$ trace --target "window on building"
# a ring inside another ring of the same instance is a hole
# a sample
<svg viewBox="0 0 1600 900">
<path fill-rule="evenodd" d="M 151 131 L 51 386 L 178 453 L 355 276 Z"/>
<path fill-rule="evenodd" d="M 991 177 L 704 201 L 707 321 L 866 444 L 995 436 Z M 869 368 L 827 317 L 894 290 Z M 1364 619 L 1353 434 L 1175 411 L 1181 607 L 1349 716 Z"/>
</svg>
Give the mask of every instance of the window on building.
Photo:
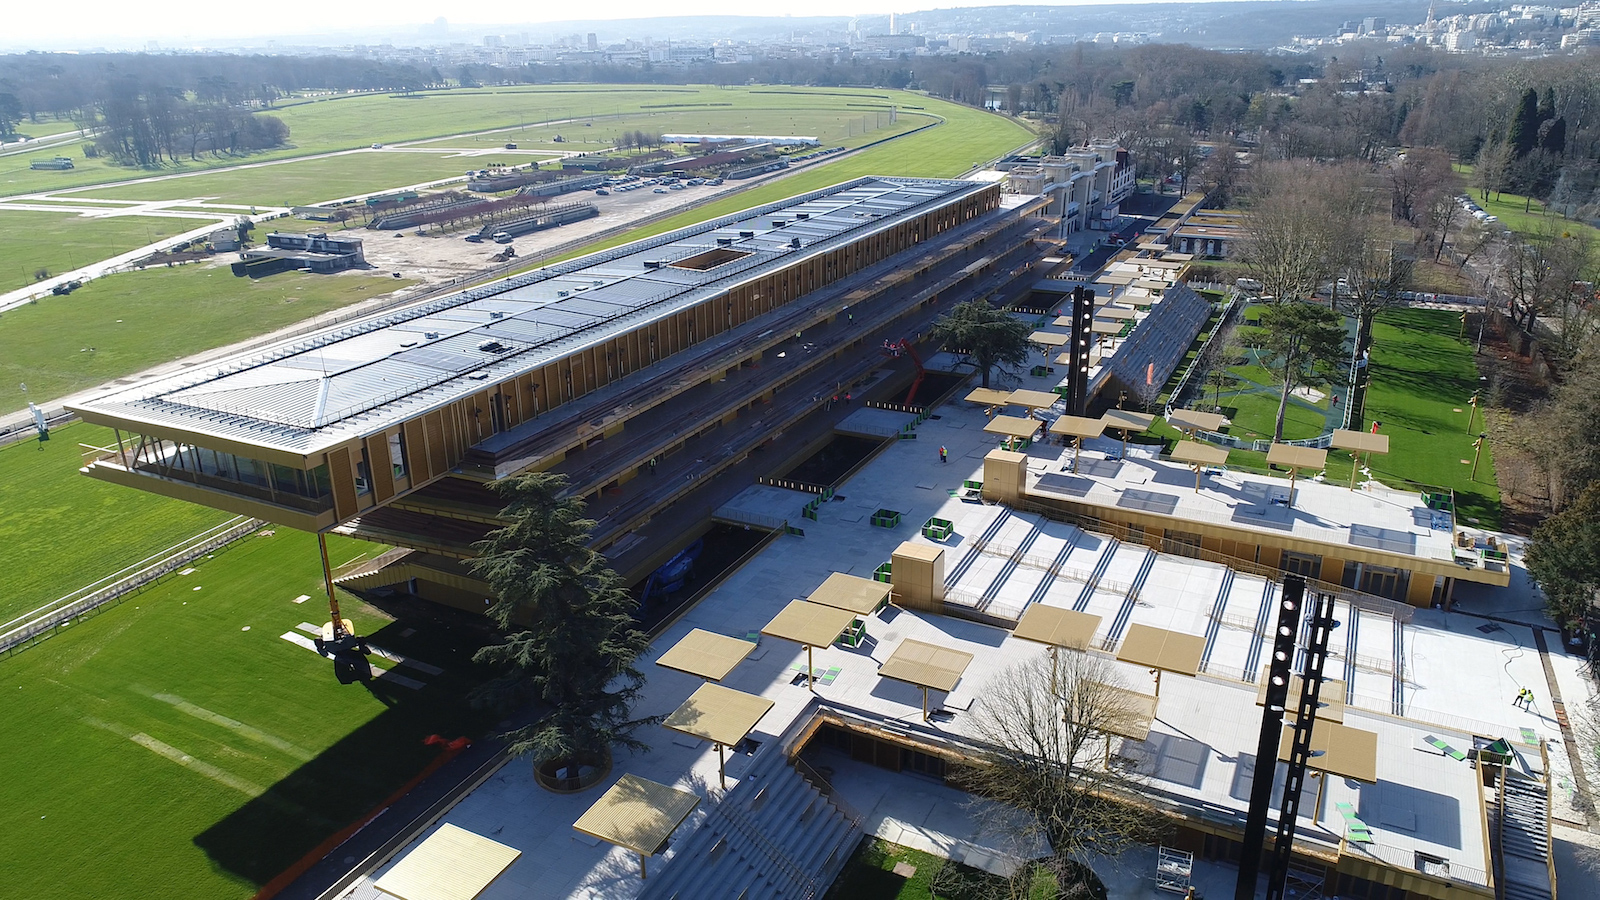
<svg viewBox="0 0 1600 900">
<path fill-rule="evenodd" d="M 1322 559 L 1320 555 L 1299 553 L 1290 551 L 1283 551 L 1280 567 L 1283 571 L 1312 579 L 1319 579 Z"/>
<path fill-rule="evenodd" d="M 371 470 L 367 452 L 363 447 L 361 451 L 361 459 L 356 464 L 355 490 L 358 495 L 364 495 L 371 492 Z"/>
<path fill-rule="evenodd" d="M 396 478 L 402 478 L 407 476 L 407 469 L 405 461 L 405 447 L 403 433 L 397 429 L 395 433 L 388 436 L 388 447 L 393 473 Z"/>
<path fill-rule="evenodd" d="M 1195 558 L 1200 558 L 1202 549 L 1202 538 L 1200 534 L 1167 529 L 1164 533 L 1162 548 L 1163 552 Z"/>
</svg>

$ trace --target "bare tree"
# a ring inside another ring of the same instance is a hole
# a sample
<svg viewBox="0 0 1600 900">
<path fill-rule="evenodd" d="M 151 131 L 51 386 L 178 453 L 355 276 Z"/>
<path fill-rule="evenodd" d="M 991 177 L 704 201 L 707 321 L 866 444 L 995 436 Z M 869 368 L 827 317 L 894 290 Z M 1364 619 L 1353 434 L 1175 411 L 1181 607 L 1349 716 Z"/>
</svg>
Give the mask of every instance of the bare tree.
<svg viewBox="0 0 1600 900">
<path fill-rule="evenodd" d="M 1252 173 L 1249 201 L 1244 212 L 1245 237 L 1238 256 L 1252 275 L 1263 283 L 1265 292 L 1281 300 L 1308 299 L 1331 274 L 1341 268 L 1351 249 L 1364 239 L 1359 227 L 1370 204 L 1358 169 L 1350 165 L 1332 166 L 1299 161 L 1264 164 Z"/>
<path fill-rule="evenodd" d="M 1011 837 L 1019 848 L 1047 842 L 1053 854 L 1046 862 L 1064 888 L 1085 878 L 1086 860 L 1096 856 L 1113 856 L 1130 845 L 1146 842 L 1158 830 L 1158 816 L 1131 793 L 1144 779 L 1135 769 L 1115 761 L 1107 765 L 1107 749 L 1114 734 L 1128 730 L 1137 714 L 1128 703 L 1113 665 L 1105 657 L 1074 651 L 1042 654 L 1009 668 L 991 681 L 985 698 L 972 715 L 973 736 L 988 747 L 977 761 L 956 771 L 954 780 L 975 794 L 1026 814 L 1021 816 L 980 804 L 980 814 L 993 818 L 992 827 Z"/>
<path fill-rule="evenodd" d="M 1344 270 L 1352 310 L 1358 323 L 1356 352 L 1363 350 L 1370 344 L 1372 324 L 1378 312 L 1400 302 L 1400 295 L 1410 284 L 1414 261 L 1405 255 L 1399 236 L 1391 234 L 1388 239 L 1375 237 L 1359 248 Z"/>
</svg>

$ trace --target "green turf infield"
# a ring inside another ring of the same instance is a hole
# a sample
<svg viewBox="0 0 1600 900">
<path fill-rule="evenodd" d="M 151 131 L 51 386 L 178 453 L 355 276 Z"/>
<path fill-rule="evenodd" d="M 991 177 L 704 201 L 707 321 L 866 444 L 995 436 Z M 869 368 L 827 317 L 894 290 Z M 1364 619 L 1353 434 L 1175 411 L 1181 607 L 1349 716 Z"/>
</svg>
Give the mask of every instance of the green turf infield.
<svg viewBox="0 0 1600 900">
<path fill-rule="evenodd" d="M 0 754 L 0 858 L 6 859 L 5 895 L 34 900 L 81 900 L 86 897 L 243 898 L 414 777 L 439 751 L 422 743 L 430 733 L 451 737 L 480 732 L 485 724 L 460 698 L 478 675 L 468 658 L 482 638 L 449 624 L 403 618 L 397 622 L 346 596 L 343 613 L 380 646 L 442 668 L 442 676 L 400 669 L 426 685 L 417 691 L 387 683 L 340 685 L 328 660 L 279 636 L 326 619 L 315 539 L 309 535 L 283 530 L 249 538 L 197 565 L 0 663 L 0 715 L 11 724 Z M 379 545 L 337 538 L 329 543 L 335 563 L 382 551 Z"/>
<path fill-rule="evenodd" d="M 209 197 L 217 202 L 250 206 L 300 206 L 372 192 L 463 176 L 467 169 L 476 167 L 474 159 L 453 154 L 367 150 L 306 160 L 294 160 L 221 172 L 213 172 L 151 182 L 85 190 L 69 195 L 74 197 L 137 200 L 173 200 Z"/>
<path fill-rule="evenodd" d="M 54 429 L 48 442 L 26 441 L 0 449 L 0 544 L 14 563 L 0 567 L 0 621 L 7 621 L 142 560 L 229 518 L 224 512 L 99 481 L 79 474 L 83 451 L 79 444 L 107 445 L 113 440 L 110 429 L 78 423 Z"/>
<path fill-rule="evenodd" d="M 226 266 L 196 264 L 118 274 L 89 282 L 68 296 L 48 296 L 0 315 L 0 380 L 0 410 L 22 408 L 25 399 L 13 387 L 21 381 L 29 384 L 29 396 L 41 404 L 173 360 L 261 335 L 346 305 L 378 297 L 413 283 L 364 269 L 329 275 L 287 272 L 256 280 L 234 276 Z"/>
<path fill-rule="evenodd" d="M 65 210 L 58 212 L 7 209 L 0 207 L 0 292 L 4 292 L 34 284 L 36 272 L 42 268 L 55 275 L 194 229 L 216 219 L 143 216 L 123 216 L 104 218 L 85 218 Z"/>
</svg>

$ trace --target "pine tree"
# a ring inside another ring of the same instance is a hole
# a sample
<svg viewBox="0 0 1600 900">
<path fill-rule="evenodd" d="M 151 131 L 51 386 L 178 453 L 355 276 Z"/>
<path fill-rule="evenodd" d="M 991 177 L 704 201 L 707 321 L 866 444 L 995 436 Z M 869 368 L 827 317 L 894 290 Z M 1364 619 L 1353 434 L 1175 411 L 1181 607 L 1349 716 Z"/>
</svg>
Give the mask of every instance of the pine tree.
<svg viewBox="0 0 1600 900">
<path fill-rule="evenodd" d="M 471 563 L 472 572 L 490 583 L 497 598 L 487 613 L 502 629 L 523 628 L 507 634 L 501 642 L 482 648 L 473 658 L 504 670 L 473 694 L 473 703 L 507 713 L 532 703 L 549 709 L 536 721 L 507 734 L 513 754 L 532 756 L 536 766 L 559 761 L 573 778 L 581 765 L 601 759 L 613 744 L 640 751 L 648 748 L 631 733 L 656 718 L 629 718 L 631 705 L 643 685 L 643 675 L 632 665 L 648 646 L 648 638 L 631 617 L 637 605 L 603 556 L 587 546 L 595 521 L 583 518 L 582 501 L 562 495 L 568 483 L 564 475 L 534 473 L 492 485 L 507 502 L 500 516 L 509 523 L 475 546 L 481 555 Z"/>
<path fill-rule="evenodd" d="M 1564 117 L 1557 117 L 1549 122 L 1545 128 L 1540 144 L 1542 149 L 1554 156 L 1560 156 L 1564 154 L 1566 141 L 1567 127 Z"/>
<path fill-rule="evenodd" d="M 942 342 L 948 349 L 962 351 L 968 354 L 981 373 L 981 385 L 988 388 L 991 371 L 998 364 L 1019 365 L 1027 361 L 1029 354 L 1031 329 L 1023 322 L 980 298 L 955 305 L 950 312 L 936 322 L 931 333 L 934 340 Z"/>
<path fill-rule="evenodd" d="M 1525 90 L 1510 122 L 1507 133 L 1507 143 L 1516 158 L 1520 159 L 1533 149 L 1537 141 L 1538 128 L 1540 121 L 1538 117 L 1538 94 L 1534 89 L 1530 88 Z"/>
</svg>

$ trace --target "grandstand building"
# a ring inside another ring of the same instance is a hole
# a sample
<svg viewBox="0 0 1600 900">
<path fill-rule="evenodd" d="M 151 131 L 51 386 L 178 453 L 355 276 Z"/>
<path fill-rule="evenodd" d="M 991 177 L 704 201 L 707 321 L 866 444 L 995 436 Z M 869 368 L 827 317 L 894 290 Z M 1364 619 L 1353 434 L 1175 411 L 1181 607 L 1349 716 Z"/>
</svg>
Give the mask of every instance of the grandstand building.
<svg viewBox="0 0 1600 900">
<path fill-rule="evenodd" d="M 457 564 L 496 522 L 499 503 L 484 484 L 532 470 L 568 473 L 574 493 L 593 500 L 664 463 L 677 463 L 687 475 L 653 482 L 601 517 L 599 545 L 648 520 L 651 515 L 883 365 L 878 346 L 928 327 L 940 299 L 1032 262 L 1036 204 L 1001 202 L 997 185 L 869 176 L 337 328 L 96 398 L 73 407 L 83 419 L 115 429 L 116 443 L 83 469 L 90 476 L 318 533 L 335 531 L 419 550 L 431 563 L 433 598 L 481 609 L 483 590 Z"/>
</svg>

